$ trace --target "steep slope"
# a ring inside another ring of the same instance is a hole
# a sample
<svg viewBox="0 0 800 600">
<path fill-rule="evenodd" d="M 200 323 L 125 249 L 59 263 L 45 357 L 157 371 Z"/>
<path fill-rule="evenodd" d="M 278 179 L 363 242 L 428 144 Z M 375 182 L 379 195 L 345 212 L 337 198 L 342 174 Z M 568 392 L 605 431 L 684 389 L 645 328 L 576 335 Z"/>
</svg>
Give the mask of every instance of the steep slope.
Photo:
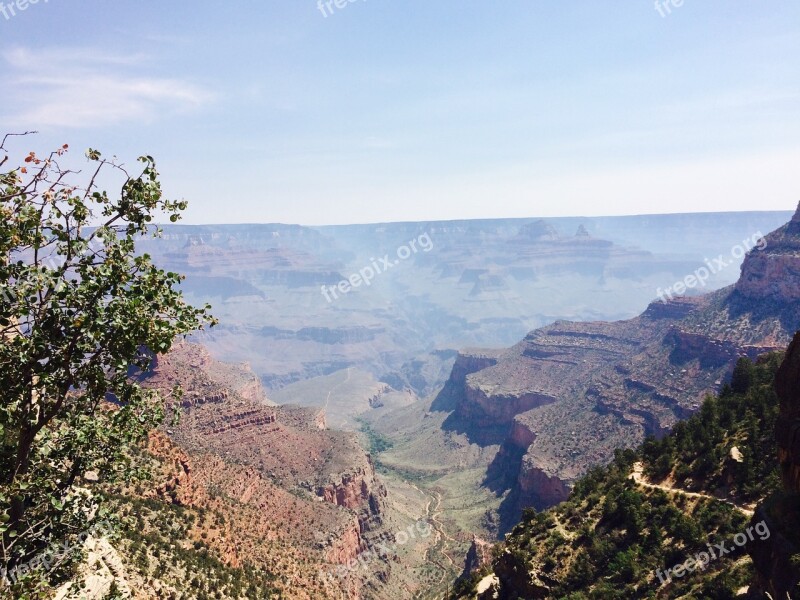
<svg viewBox="0 0 800 600">
<path fill-rule="evenodd" d="M 221 495 L 234 498 L 261 521 L 247 526 L 247 531 L 270 531 L 287 547 L 296 549 L 307 572 L 314 563 L 318 572 L 354 560 L 372 539 L 384 533 L 382 516 L 386 491 L 376 478 L 370 457 L 363 452 L 354 434 L 327 430 L 323 412 L 319 410 L 273 406 L 248 368 L 220 364 L 201 346 L 181 342 L 167 356 L 156 359 L 143 384 L 166 391 L 178 382 L 186 392 L 180 405 L 180 422 L 165 429 L 170 444 L 186 457 L 171 461 L 181 466 L 172 481 L 157 490 L 161 497 L 176 500 L 181 505 L 194 505 L 196 497 Z M 348 583 L 352 597 L 359 597 L 360 581 Z M 255 555 L 263 551 L 256 538 L 249 546 Z"/>
<path fill-rule="evenodd" d="M 214 360 L 203 346 L 181 342 L 167 355 L 157 357 L 141 380 L 143 386 L 166 391 L 180 385 L 184 395 L 167 409 L 170 417 L 160 431 L 154 431 L 141 459 L 153 478 L 133 488 L 104 487 L 100 474 L 85 483 L 109 497 L 113 513 L 121 520 L 122 537 L 112 540 L 103 538 L 86 542 L 90 557 L 83 570 L 92 579 L 84 591 L 62 589 L 62 599 L 128 597 L 145 599 L 274 598 L 364 600 L 386 598 L 408 598 L 423 591 L 434 576 L 423 563 L 429 547 L 435 544 L 424 508 L 402 514 L 387 505 L 386 490 L 376 476 L 371 457 L 360 448 L 356 434 L 327 430 L 322 410 L 272 405 L 248 365 L 227 365 Z"/>
<path fill-rule="evenodd" d="M 182 402 L 182 415 L 179 423 L 167 432 L 180 446 L 191 452 L 208 452 L 234 462 L 254 467 L 288 489 L 303 489 L 316 497 L 353 510 L 363 510 L 361 528 L 368 530 L 373 520 L 380 523 L 381 499 L 386 493 L 376 481 L 370 459 L 361 449 L 354 435 L 328 430 L 321 410 L 268 406 L 262 389 L 260 395 L 248 388 L 249 398 L 243 397 L 229 379 L 237 370 L 222 368 L 202 346 L 181 344 L 165 358 L 156 359 L 152 372 L 145 381 L 145 385 L 167 390 L 176 381 L 187 390 Z"/>
<path fill-rule="evenodd" d="M 800 440 L 797 435 L 800 418 L 800 334 L 798 334 L 788 352 L 786 360 L 777 374 L 776 388 L 780 401 L 780 412 L 776 430 L 777 451 L 783 483 L 783 489 L 773 494 L 757 508 L 753 521 L 762 520 L 766 522 L 773 534 L 769 539 L 760 541 L 748 549 L 755 564 L 756 574 L 751 589 L 755 598 L 757 593 L 764 596 L 768 593 L 774 598 L 800 598 L 800 502 Z"/>
<path fill-rule="evenodd" d="M 453 411 L 444 423 L 445 430 L 463 432 L 480 445 L 502 444 L 499 453 L 488 471 L 486 484 L 498 494 L 508 493 L 501 508 L 502 531 L 515 522 L 524 506 L 546 507 L 565 499 L 571 483 L 591 466 L 609 462 L 616 448 L 633 447 L 649 435 L 662 436 L 678 422 L 697 411 L 705 394 L 717 391 L 739 357 L 753 358 L 767 351 L 784 348 L 800 325 L 800 303 L 796 302 L 800 283 L 800 208 L 790 223 L 770 234 L 746 256 L 738 284 L 706 296 L 654 302 L 642 316 L 627 321 L 582 323 L 560 321 L 531 333 L 520 343 L 464 377 L 460 389 L 447 388 L 432 407 Z M 469 354 L 456 363 L 471 362 Z"/>
<path fill-rule="evenodd" d="M 562 598 L 602 600 L 636 598 L 732 598 L 747 588 L 754 570 L 744 551 L 769 539 L 772 530 L 757 516 L 752 519 L 753 505 L 780 485 L 773 433 L 778 415 L 778 401 L 772 384 L 781 359 L 780 353 L 761 357 L 756 365 L 743 358 L 736 367 L 733 387 L 726 386 L 718 398 L 707 398 L 698 414 L 679 424 L 663 441 L 652 438 L 636 450 L 618 451 L 610 466 L 596 468 L 577 482 L 567 502 L 544 512 L 526 511 L 524 519 L 494 551 L 491 563 L 460 583 L 453 598 L 506 599 Z"/>
</svg>

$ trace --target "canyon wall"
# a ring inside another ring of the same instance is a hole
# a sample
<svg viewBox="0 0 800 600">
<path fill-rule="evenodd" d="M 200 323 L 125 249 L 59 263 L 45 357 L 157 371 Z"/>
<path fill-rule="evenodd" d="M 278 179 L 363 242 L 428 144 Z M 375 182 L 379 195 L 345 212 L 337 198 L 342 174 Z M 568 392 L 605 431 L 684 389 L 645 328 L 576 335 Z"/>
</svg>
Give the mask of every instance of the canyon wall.
<svg viewBox="0 0 800 600">
<path fill-rule="evenodd" d="M 785 348 L 800 325 L 800 208 L 791 222 L 765 237 L 765 241 L 746 256 L 738 284 L 704 296 L 653 302 L 641 316 L 626 321 L 606 322 L 557 322 L 531 332 L 522 342 L 505 351 L 493 351 L 491 361 L 476 351 L 459 358 L 438 407 L 454 411 L 443 427 L 466 432 L 474 444 L 501 446 L 487 473 L 486 485 L 499 494 L 508 493 L 500 511 L 506 526 L 515 522 L 521 508 L 531 505 L 541 508 L 564 500 L 573 481 L 592 466 L 610 462 L 616 449 L 636 446 L 649 435 L 660 437 L 697 410 L 707 394 L 719 391 L 738 359 Z"/>
<path fill-rule="evenodd" d="M 800 439 L 800 333 L 798 333 L 790 347 L 785 360 L 776 376 L 776 389 L 780 402 L 780 412 L 776 428 L 776 439 L 778 447 L 778 456 L 785 492 L 772 495 L 759 505 L 751 523 L 765 522 L 771 535 L 765 540 L 758 538 L 747 548 L 755 566 L 756 576 L 750 590 L 750 598 L 763 598 L 767 592 L 773 598 L 794 598 L 800 591 L 800 566 L 797 562 L 797 557 L 800 553 L 800 533 L 797 529 L 797 524 L 800 520 Z"/>
<path fill-rule="evenodd" d="M 226 365 L 213 360 L 203 347 L 180 342 L 169 354 L 155 361 L 141 383 L 166 393 L 177 382 L 186 390 L 178 405 L 182 413 L 180 420 L 152 436 L 151 450 L 170 467 L 152 494 L 170 503 L 201 508 L 218 505 L 225 498 L 234 499 L 250 520 L 247 527 L 262 536 L 265 546 L 282 543 L 286 554 L 291 548 L 303 549 L 303 561 L 323 573 L 354 560 L 375 540 L 385 535 L 383 518 L 387 492 L 376 476 L 371 458 L 362 450 L 354 434 L 326 429 L 323 410 L 272 405 L 245 365 Z M 253 560 L 264 551 L 255 540 L 244 550 L 235 551 L 235 531 L 217 542 L 230 565 Z M 348 575 L 343 598 L 358 599 L 366 572 Z M 371 567 L 387 581 L 388 566 L 377 560 Z"/>
<path fill-rule="evenodd" d="M 800 300 L 800 205 L 797 211 L 790 223 L 765 238 L 766 245 L 762 248 L 757 248 L 747 256 L 742 268 L 742 275 L 735 289 L 747 298 L 772 302 L 796 302 Z"/>
</svg>

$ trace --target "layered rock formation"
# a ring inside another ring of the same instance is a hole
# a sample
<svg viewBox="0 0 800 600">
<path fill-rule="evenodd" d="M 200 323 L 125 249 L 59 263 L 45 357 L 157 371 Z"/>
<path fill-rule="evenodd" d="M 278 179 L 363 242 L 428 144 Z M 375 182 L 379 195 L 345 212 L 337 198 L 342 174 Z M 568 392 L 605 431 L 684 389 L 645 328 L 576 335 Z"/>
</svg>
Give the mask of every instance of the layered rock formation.
<svg viewBox="0 0 800 600">
<path fill-rule="evenodd" d="M 181 286 L 195 305 L 210 302 L 222 324 L 201 340 L 219 358 L 229 362 L 248 361 L 270 391 L 353 366 L 383 379 L 432 348 L 460 348 L 476 344 L 509 346 L 534 328 L 561 317 L 573 320 L 626 318 L 640 311 L 660 283 L 674 281 L 698 266 L 686 256 L 700 257 L 730 246 L 745 233 L 770 230 L 784 218 L 768 213 L 713 215 L 549 219 L 545 222 L 524 219 L 382 224 L 312 228 L 276 224 L 213 226 L 166 225 L 162 239 L 141 241 L 140 247 L 162 268 L 188 275 Z M 334 286 L 386 255 L 393 260 L 398 249 L 427 233 L 435 247 L 428 253 L 422 249 L 365 285 L 329 303 L 320 286 Z M 730 284 L 730 271 L 722 271 L 709 285 Z M 442 379 L 428 380 L 423 384 L 441 388 Z"/>
<path fill-rule="evenodd" d="M 742 275 L 736 286 L 736 291 L 748 299 L 772 302 L 788 302 L 800 300 L 800 288 L 797 284 L 800 279 L 800 205 L 797 212 L 788 224 L 766 237 L 764 247 L 755 248 L 748 256 L 742 268 Z"/>
<path fill-rule="evenodd" d="M 432 410 L 447 411 L 454 410 L 463 397 L 463 392 L 465 388 L 468 375 L 482 370 L 497 364 L 499 352 L 490 350 L 466 350 L 458 353 L 454 363 L 449 377 L 443 388 L 437 396 L 432 405 Z"/>
<path fill-rule="evenodd" d="M 376 516 L 380 515 L 381 509 L 381 501 L 386 495 L 385 489 L 376 483 L 374 469 L 370 460 L 368 468 L 358 468 L 353 471 L 337 476 L 336 481 L 317 488 L 316 492 L 318 496 L 327 502 L 350 509 L 356 510 L 366 507 Z"/>
<path fill-rule="evenodd" d="M 635 446 L 648 435 L 663 436 L 675 423 L 697 411 L 705 395 L 719 389 L 738 358 L 785 348 L 800 323 L 800 208 L 793 221 L 769 235 L 745 259 L 739 284 L 705 296 L 653 303 L 641 316 L 627 321 L 579 323 L 560 321 L 532 332 L 523 341 L 507 351 L 492 353 L 492 360 L 482 362 L 475 351 L 459 357 L 448 385 L 432 407 L 453 412 L 443 427 L 467 432 L 473 442 L 483 445 L 503 442 L 487 477 L 487 485 L 500 494 L 510 490 L 501 510 L 505 527 L 517 521 L 521 508 L 532 504 L 540 509 L 565 499 L 571 482 L 593 465 L 609 462 L 615 449 Z M 531 235 L 547 237 L 548 233 L 537 229 Z"/>
<path fill-rule="evenodd" d="M 180 342 L 168 355 L 158 358 L 143 379 L 143 385 L 167 392 L 178 382 L 186 393 L 173 407 L 181 411 L 180 420 L 153 437 L 152 451 L 173 467 L 154 493 L 170 502 L 186 506 L 207 507 L 225 498 L 233 499 L 259 522 L 251 525 L 266 538 L 293 547 L 310 549 L 302 560 L 324 572 L 327 564 L 340 565 L 354 561 L 376 536 L 386 535 L 382 528 L 386 491 L 377 479 L 371 458 L 361 450 L 355 435 L 325 429 L 323 410 L 273 406 L 246 366 L 228 366 L 214 360 L 202 346 Z M 232 566 L 244 561 L 232 531 L 230 537 L 221 536 L 220 550 Z M 359 598 L 363 571 L 348 578 L 346 598 Z M 262 551 L 254 540 L 247 550 L 249 560 Z M 389 567 L 378 560 L 373 566 L 374 572 L 383 572 Z M 232 540 L 230 549 L 223 544 L 224 539 Z"/>
<path fill-rule="evenodd" d="M 164 258 L 188 276 L 190 290 L 203 290 L 224 298 L 235 294 L 244 295 L 249 293 L 261 296 L 261 291 L 245 282 L 285 285 L 289 287 L 314 286 L 337 283 L 342 277 L 332 264 L 319 264 L 317 258 L 301 250 L 278 247 L 260 250 L 244 247 L 214 245 L 207 243 L 204 236 L 188 236 L 183 248 L 165 254 Z"/>
<path fill-rule="evenodd" d="M 180 544 L 206 543 L 226 565 L 235 568 L 254 565 L 282 575 L 279 587 L 292 597 L 307 600 L 322 598 L 358 598 L 353 596 L 326 593 L 325 587 L 318 579 L 318 571 L 330 563 L 349 560 L 357 556 L 359 540 L 353 540 L 350 530 L 359 531 L 354 518 L 344 518 L 339 509 L 332 505 L 307 502 L 266 478 L 254 468 L 231 463 L 211 454 L 187 452 L 162 432 L 154 432 L 150 437 L 149 449 L 159 465 L 154 474 L 154 488 L 144 493 L 146 498 L 172 504 L 196 515 L 224 515 L 224 519 L 199 517 L 184 539 L 178 540 Z M 310 542 L 319 529 L 337 532 L 335 542 L 323 547 Z M 170 597 L 169 593 L 149 590 L 140 597 Z M 171 560 L 167 554 L 158 559 L 165 561 Z"/>
</svg>

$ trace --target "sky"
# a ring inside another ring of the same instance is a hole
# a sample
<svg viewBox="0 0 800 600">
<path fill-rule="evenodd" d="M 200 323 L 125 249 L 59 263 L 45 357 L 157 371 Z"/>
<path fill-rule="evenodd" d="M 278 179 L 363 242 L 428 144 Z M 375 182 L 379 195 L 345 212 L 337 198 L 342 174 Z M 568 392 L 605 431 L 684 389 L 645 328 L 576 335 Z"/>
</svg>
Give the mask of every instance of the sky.
<svg viewBox="0 0 800 600">
<path fill-rule="evenodd" d="M 39 134 L 9 143 L 14 159 L 69 143 L 71 160 L 82 166 L 84 150 L 92 146 L 131 165 L 140 154 L 155 156 L 167 195 L 189 200 L 185 223 L 298 223 L 306 225 L 481 218 L 575 216 L 794 209 L 800 199 L 800 2 L 741 0 L 506 0 L 499 2 L 432 0 L 357 0 L 327 7 L 316 0 L 159 1 L 149 0 L 0 0 L 0 133 L 36 130 Z"/>
</svg>

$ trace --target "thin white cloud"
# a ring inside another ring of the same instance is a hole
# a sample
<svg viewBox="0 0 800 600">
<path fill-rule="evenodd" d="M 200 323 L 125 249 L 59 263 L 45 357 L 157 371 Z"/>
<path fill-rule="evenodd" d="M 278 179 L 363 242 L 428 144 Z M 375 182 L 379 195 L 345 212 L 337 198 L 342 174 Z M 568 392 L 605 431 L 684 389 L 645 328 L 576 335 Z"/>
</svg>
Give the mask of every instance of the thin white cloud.
<svg viewBox="0 0 800 600">
<path fill-rule="evenodd" d="M 198 85 L 180 79 L 144 76 L 137 72 L 148 62 L 144 55 L 110 55 L 82 49 L 74 49 L 34 51 L 23 48 L 15 48 L 2 55 L 8 82 L 4 87 L 8 92 L 4 111 L 12 111 L 2 115 L 2 120 L 16 126 L 39 129 L 100 127 L 125 123 L 150 123 L 161 117 L 183 113 L 199 108 L 212 100 L 212 94 Z"/>
<path fill-rule="evenodd" d="M 34 70 L 46 70 L 59 69 L 67 65 L 74 69 L 90 69 L 94 67 L 105 65 L 133 65 L 140 64 L 149 58 L 144 54 L 115 55 L 84 48 L 48 48 L 38 49 L 34 51 L 28 48 L 18 47 L 3 52 L 3 58 L 8 64 L 17 69 Z"/>
</svg>

